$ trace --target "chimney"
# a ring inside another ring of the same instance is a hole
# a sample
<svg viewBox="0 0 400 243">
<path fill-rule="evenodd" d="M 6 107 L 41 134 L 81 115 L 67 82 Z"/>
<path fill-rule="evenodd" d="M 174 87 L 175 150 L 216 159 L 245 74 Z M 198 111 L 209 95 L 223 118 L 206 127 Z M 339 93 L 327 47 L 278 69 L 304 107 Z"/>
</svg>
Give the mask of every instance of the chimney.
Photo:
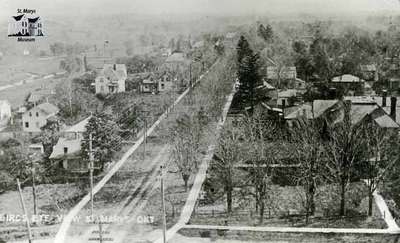
<svg viewBox="0 0 400 243">
<path fill-rule="evenodd" d="M 391 97 L 391 104 L 390 115 L 395 122 L 396 120 L 396 111 L 397 101 L 397 97 Z"/>
<path fill-rule="evenodd" d="M 386 104 L 387 92 L 388 91 L 384 90 L 382 92 L 382 107 L 386 107 Z"/>
</svg>

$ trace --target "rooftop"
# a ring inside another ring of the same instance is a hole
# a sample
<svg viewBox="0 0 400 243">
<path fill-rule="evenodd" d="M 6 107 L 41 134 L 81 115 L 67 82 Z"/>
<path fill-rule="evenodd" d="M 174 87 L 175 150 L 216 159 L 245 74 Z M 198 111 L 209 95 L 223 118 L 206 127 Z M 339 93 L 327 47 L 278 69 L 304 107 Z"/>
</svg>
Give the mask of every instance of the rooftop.
<svg viewBox="0 0 400 243">
<path fill-rule="evenodd" d="M 48 103 L 46 102 L 32 108 L 31 110 L 35 109 L 39 109 L 41 110 L 48 115 L 50 115 L 58 113 L 59 111 L 58 107 L 57 107 L 54 105 L 50 103 Z"/>
<path fill-rule="evenodd" d="M 92 116 L 90 116 L 85 119 L 74 125 L 66 129 L 65 128 L 65 132 L 78 132 L 82 133 L 86 131 L 86 126 L 88 123 L 91 117 Z"/>
<path fill-rule="evenodd" d="M 184 53 L 178 52 L 176 52 L 174 53 L 167 58 L 165 62 L 184 62 L 186 61 L 186 57 L 185 57 Z"/>
<path fill-rule="evenodd" d="M 62 158 L 63 156 L 75 154 L 81 151 L 81 139 L 69 139 L 61 137 L 55 146 L 53 146 L 53 151 L 49 158 L 52 159 Z M 64 153 L 64 148 L 68 148 L 67 151 L 67 153 Z"/>
<path fill-rule="evenodd" d="M 335 82 L 340 83 L 338 82 L 347 83 L 351 83 L 366 82 L 360 78 L 350 74 L 345 74 L 345 75 L 334 77 L 332 80 L 332 82 Z"/>
</svg>

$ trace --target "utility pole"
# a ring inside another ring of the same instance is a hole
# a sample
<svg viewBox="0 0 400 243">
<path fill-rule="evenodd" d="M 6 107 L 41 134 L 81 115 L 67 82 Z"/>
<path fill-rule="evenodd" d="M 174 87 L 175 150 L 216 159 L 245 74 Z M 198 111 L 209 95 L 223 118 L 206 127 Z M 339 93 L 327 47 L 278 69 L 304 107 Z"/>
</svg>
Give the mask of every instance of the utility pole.
<svg viewBox="0 0 400 243">
<path fill-rule="evenodd" d="M 165 204 L 164 187 L 164 167 L 162 166 L 160 166 L 161 174 L 160 180 L 161 184 L 161 195 L 162 205 L 162 209 L 163 219 L 162 217 L 163 223 L 163 243 L 166 243 L 166 215 Z"/>
<path fill-rule="evenodd" d="M 31 172 L 32 186 L 33 204 L 34 208 L 34 215 L 37 215 L 37 198 L 36 191 L 35 174 L 35 168 L 34 166 L 36 161 L 37 161 L 35 156 L 38 155 L 35 153 L 31 155 L 30 154 L 29 158 L 31 162 L 30 164 L 31 168 Z"/>
<path fill-rule="evenodd" d="M 89 165 L 90 183 L 90 192 L 91 210 L 91 220 L 95 220 L 93 218 L 93 210 L 94 206 L 93 199 L 93 180 L 94 162 L 93 156 L 92 139 L 92 133 L 90 133 L 89 136 Z"/>
<path fill-rule="evenodd" d="M 103 236 L 102 227 L 102 223 L 103 222 L 99 221 L 99 242 L 102 243 L 103 243 Z"/>
<path fill-rule="evenodd" d="M 144 122 L 145 126 L 144 131 L 144 139 L 143 154 L 143 161 L 145 158 L 146 149 L 147 139 L 147 118 L 145 115 Z"/>
<path fill-rule="evenodd" d="M 24 214 L 26 217 L 27 221 L 26 221 L 28 233 L 28 242 L 31 243 L 32 243 L 32 235 L 31 231 L 30 224 L 29 216 L 28 216 L 22 192 L 19 179 L 17 177 L 17 185 L 19 193 L 20 199 L 20 200 Z"/>
<path fill-rule="evenodd" d="M 34 206 L 34 215 L 37 215 L 37 200 L 36 193 L 35 176 L 35 172 L 34 163 L 32 159 L 31 162 L 31 169 L 32 185 L 33 202 Z"/>
</svg>

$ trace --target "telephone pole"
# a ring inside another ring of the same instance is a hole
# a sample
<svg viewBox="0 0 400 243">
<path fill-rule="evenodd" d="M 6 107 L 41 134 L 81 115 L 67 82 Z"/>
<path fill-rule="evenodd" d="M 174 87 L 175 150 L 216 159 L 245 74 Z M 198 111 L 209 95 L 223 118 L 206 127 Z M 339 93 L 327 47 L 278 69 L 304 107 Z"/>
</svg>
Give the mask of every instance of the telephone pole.
<svg viewBox="0 0 400 243">
<path fill-rule="evenodd" d="M 19 179 L 17 177 L 17 185 L 19 193 L 20 199 L 20 200 L 24 214 L 26 217 L 27 221 L 26 221 L 28 233 L 28 242 L 31 243 L 32 243 L 32 232 L 31 232 L 29 216 L 28 216 L 22 192 Z"/>
<path fill-rule="evenodd" d="M 146 149 L 147 139 L 147 116 L 145 116 L 144 119 L 144 124 L 145 126 L 143 134 L 144 134 L 143 155 L 143 161 L 145 158 Z"/>
<path fill-rule="evenodd" d="M 103 222 L 99 221 L 99 242 L 102 243 L 103 243 L 103 236 L 102 227 L 102 223 Z"/>
<path fill-rule="evenodd" d="M 37 161 L 35 156 L 37 155 L 36 153 L 29 156 L 31 163 L 30 162 L 31 170 L 32 187 L 33 201 L 34 211 L 34 215 L 37 215 L 37 198 L 36 191 L 35 174 L 35 166 L 34 168 L 36 161 Z"/>
<path fill-rule="evenodd" d="M 92 141 L 92 133 L 90 133 L 89 136 L 89 165 L 90 183 L 90 192 L 91 210 L 91 220 L 95 220 L 93 218 L 93 210 L 94 206 L 93 199 L 93 180 L 94 162 L 93 154 Z"/>
<path fill-rule="evenodd" d="M 34 206 L 34 215 L 37 215 L 37 198 L 36 193 L 35 176 L 35 172 L 34 163 L 31 159 L 31 169 L 32 185 L 33 202 Z"/>
<path fill-rule="evenodd" d="M 163 243 L 166 243 L 166 216 L 165 203 L 164 186 L 164 166 L 160 166 L 161 174 L 160 178 L 161 186 L 161 192 L 162 208 L 162 212 L 163 216 L 162 220 L 163 224 Z"/>
</svg>

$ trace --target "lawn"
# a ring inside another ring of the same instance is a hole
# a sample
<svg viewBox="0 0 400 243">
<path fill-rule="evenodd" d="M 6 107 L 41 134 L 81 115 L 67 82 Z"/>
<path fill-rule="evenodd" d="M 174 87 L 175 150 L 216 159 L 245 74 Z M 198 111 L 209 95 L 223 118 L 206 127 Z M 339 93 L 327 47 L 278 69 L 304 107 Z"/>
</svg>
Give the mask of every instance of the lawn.
<svg viewBox="0 0 400 243">
<path fill-rule="evenodd" d="M 315 215 L 310 218 L 307 225 L 305 221 L 304 210 L 302 205 L 304 194 L 301 187 L 291 186 L 281 186 L 275 185 L 271 186 L 268 194 L 269 199 L 266 203 L 266 210 L 263 223 L 259 224 L 259 215 L 254 209 L 254 199 L 250 197 L 242 195 L 238 189 L 235 194 L 233 214 L 229 215 L 225 212 L 225 198 L 222 197 L 213 203 L 209 204 L 202 203 L 197 209 L 196 214 L 192 215 L 191 224 L 231 225 L 250 226 L 274 226 L 297 227 L 348 228 L 385 228 L 386 225 L 380 214 L 378 208 L 374 204 L 373 217 L 367 217 L 368 201 L 366 186 L 360 182 L 351 184 L 347 196 L 347 215 L 344 217 L 340 217 L 336 214 L 339 210 L 339 196 L 336 192 L 336 188 L 332 185 L 324 185 L 319 187 L 315 197 L 316 209 Z"/>
</svg>

